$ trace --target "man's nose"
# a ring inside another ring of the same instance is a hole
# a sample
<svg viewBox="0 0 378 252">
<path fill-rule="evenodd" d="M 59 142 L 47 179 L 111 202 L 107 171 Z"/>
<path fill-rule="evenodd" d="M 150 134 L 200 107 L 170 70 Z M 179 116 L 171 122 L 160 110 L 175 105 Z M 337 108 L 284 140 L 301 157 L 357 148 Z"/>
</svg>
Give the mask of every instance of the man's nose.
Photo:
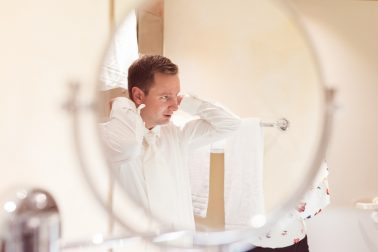
<svg viewBox="0 0 378 252">
<path fill-rule="evenodd" d="M 175 98 L 171 100 L 170 108 L 173 112 L 174 111 L 178 110 L 178 98 Z"/>
</svg>

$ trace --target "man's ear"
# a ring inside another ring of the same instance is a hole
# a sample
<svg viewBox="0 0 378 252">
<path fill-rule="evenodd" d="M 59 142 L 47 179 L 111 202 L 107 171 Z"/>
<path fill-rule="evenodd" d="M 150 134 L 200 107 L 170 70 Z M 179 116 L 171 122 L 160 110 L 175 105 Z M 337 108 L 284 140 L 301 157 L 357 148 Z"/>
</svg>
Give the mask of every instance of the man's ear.
<svg viewBox="0 0 378 252">
<path fill-rule="evenodd" d="M 143 91 L 139 88 L 137 87 L 133 87 L 131 91 L 131 93 L 133 100 L 136 104 L 138 107 L 139 105 L 144 103 L 145 95 Z"/>
</svg>

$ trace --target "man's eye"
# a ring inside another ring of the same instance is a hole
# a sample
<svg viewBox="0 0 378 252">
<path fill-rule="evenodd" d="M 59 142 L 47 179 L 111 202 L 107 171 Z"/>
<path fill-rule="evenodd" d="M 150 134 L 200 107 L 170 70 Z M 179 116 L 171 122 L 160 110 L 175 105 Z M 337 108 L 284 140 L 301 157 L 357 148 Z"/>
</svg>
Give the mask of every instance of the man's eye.
<svg viewBox="0 0 378 252">
<path fill-rule="evenodd" d="M 166 100 L 170 97 L 167 96 L 162 96 L 159 98 Z"/>
</svg>

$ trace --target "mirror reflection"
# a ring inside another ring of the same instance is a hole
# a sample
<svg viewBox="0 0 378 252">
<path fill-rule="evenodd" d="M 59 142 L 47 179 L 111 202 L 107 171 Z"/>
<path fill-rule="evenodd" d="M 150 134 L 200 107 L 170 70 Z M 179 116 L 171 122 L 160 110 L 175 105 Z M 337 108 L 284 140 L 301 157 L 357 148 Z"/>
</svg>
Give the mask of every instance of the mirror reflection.
<svg viewBox="0 0 378 252">
<path fill-rule="evenodd" d="M 317 146 L 322 123 L 323 94 L 316 63 L 305 39 L 291 15 L 273 1 L 210 1 L 166 0 L 148 2 L 131 13 L 119 24 L 117 32 L 107 53 L 101 75 L 103 105 L 101 112 L 101 131 L 107 157 L 115 174 L 130 197 L 142 207 L 146 213 L 163 222 L 172 230 L 182 229 L 195 231 L 224 230 L 249 227 L 260 227 L 266 222 L 265 216 L 288 200 L 306 178 L 310 168 L 309 161 Z M 284 247 L 303 240 L 305 236 L 302 219 L 315 213 L 327 204 L 326 165 L 322 173 L 309 188 L 316 187 L 324 202 L 314 206 L 311 213 L 305 211 L 307 202 L 302 202 L 289 215 L 294 219 L 292 227 L 273 230 L 256 238 L 252 243 L 259 246 Z M 278 127 L 281 118 L 285 118 L 290 126 L 284 130 Z M 113 200 L 123 200 L 114 196 Z"/>
</svg>

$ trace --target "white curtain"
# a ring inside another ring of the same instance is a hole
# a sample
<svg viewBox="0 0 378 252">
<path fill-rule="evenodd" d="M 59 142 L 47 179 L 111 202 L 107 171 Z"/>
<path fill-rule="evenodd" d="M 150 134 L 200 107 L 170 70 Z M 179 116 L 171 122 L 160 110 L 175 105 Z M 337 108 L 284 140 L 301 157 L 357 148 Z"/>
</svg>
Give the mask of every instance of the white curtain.
<svg viewBox="0 0 378 252">
<path fill-rule="evenodd" d="M 135 11 L 132 11 L 118 27 L 116 32 L 110 44 L 104 63 L 102 67 L 100 78 L 101 82 L 101 90 L 106 90 L 117 87 L 122 87 L 127 88 L 127 77 L 128 69 L 132 62 L 138 58 L 137 29 L 137 23 Z"/>
</svg>

